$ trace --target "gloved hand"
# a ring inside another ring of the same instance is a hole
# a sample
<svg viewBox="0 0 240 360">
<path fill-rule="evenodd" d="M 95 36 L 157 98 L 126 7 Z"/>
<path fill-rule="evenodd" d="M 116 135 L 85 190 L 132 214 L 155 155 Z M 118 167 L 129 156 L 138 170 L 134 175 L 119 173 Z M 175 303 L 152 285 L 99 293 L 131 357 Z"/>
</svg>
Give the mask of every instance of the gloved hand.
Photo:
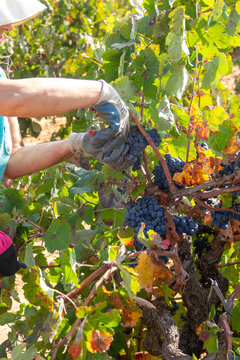
<svg viewBox="0 0 240 360">
<path fill-rule="evenodd" d="M 79 155 L 82 153 L 93 157 L 102 163 L 118 170 L 121 170 L 131 165 L 126 157 L 129 149 L 129 145 L 125 143 L 130 128 L 129 121 L 129 113 L 127 107 L 114 88 L 103 80 L 99 80 L 102 82 L 102 87 L 98 103 L 93 105 L 92 107 L 99 115 L 101 117 L 109 123 L 109 126 L 100 131 L 92 131 L 81 133 L 72 133 L 68 139 L 70 148 L 74 155 Z"/>
</svg>

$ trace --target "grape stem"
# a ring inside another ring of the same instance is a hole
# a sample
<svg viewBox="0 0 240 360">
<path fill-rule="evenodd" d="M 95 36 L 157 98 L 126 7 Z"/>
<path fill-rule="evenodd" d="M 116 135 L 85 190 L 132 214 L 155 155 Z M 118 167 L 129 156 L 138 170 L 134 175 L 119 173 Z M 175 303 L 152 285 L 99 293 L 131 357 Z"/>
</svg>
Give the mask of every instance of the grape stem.
<svg viewBox="0 0 240 360">
<path fill-rule="evenodd" d="M 217 269 L 218 268 L 221 268 L 231 266 L 240 264 L 240 261 L 236 261 L 234 262 L 222 264 L 216 264 Z"/>
<path fill-rule="evenodd" d="M 152 148 L 159 160 L 162 166 L 171 192 L 177 191 L 176 190 L 176 188 L 173 182 L 171 175 L 167 166 L 166 162 L 163 157 L 158 150 L 157 146 L 154 143 L 151 138 L 147 133 L 144 128 L 143 128 L 134 114 L 129 110 L 129 112 L 131 119 L 136 125 L 147 141 Z"/>
<path fill-rule="evenodd" d="M 147 185 L 150 185 L 151 187 L 152 183 L 151 176 L 149 168 L 148 159 L 146 153 L 145 149 L 144 151 L 143 149 L 143 158 L 145 167 L 146 175 L 145 174 L 147 181 Z"/>
</svg>

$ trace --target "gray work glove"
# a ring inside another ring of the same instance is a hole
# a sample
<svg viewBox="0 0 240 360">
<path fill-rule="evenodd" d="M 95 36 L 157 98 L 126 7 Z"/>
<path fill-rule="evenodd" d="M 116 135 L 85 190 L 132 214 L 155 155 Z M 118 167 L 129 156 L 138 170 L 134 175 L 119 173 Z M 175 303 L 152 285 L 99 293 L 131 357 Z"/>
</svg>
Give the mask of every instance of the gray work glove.
<svg viewBox="0 0 240 360">
<path fill-rule="evenodd" d="M 102 82 L 102 87 L 98 103 L 91 107 L 97 112 L 100 117 L 108 122 L 110 126 L 98 131 L 90 131 L 82 133 L 72 133 L 68 139 L 70 148 L 74 155 L 80 155 L 83 153 L 96 159 L 100 162 L 118 170 L 122 170 L 132 164 L 126 156 L 129 152 L 129 146 L 126 142 L 130 127 L 129 122 L 129 113 L 126 105 L 113 87 L 103 80 L 99 80 Z"/>
</svg>

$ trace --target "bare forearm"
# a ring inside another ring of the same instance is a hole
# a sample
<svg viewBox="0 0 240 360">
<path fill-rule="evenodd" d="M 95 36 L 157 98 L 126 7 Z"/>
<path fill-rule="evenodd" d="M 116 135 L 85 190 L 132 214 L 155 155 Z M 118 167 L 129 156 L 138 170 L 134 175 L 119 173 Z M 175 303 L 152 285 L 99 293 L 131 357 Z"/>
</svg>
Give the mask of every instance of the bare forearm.
<svg viewBox="0 0 240 360">
<path fill-rule="evenodd" d="M 42 170 L 66 160 L 72 156 L 67 140 L 59 140 L 61 141 L 50 142 L 28 146 L 22 148 L 15 152 L 10 158 L 6 169 L 5 174 L 8 178 L 13 179 L 25 175 L 30 174 L 37 171 Z"/>
<path fill-rule="evenodd" d="M 32 117 L 62 114 L 67 112 L 73 110 L 94 104 L 98 101 L 101 89 L 101 82 L 89 80 L 83 80 L 56 78 L 31 78 L 33 79 L 11 80 L 1 80 L 0 85 L 0 116 L 9 116 Z"/>
</svg>

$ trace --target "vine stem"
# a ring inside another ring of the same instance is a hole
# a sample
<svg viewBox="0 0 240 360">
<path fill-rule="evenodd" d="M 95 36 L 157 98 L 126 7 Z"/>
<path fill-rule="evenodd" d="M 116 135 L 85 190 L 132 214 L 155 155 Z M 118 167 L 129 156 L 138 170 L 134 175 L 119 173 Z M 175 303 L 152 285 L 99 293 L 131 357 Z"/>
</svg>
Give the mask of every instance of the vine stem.
<svg viewBox="0 0 240 360">
<path fill-rule="evenodd" d="M 42 234 L 45 234 L 45 230 L 41 227 L 38 225 L 34 223 L 28 219 L 19 215 L 15 215 L 16 217 L 24 221 L 25 222 L 29 223 L 30 224 L 40 231 Z"/>
<path fill-rule="evenodd" d="M 221 189 L 216 189 L 209 191 L 204 192 L 199 195 L 200 198 L 203 199 L 204 199 L 221 195 L 222 194 L 224 189 L 224 193 L 229 193 L 237 191 L 240 191 L 240 186 L 235 186 L 233 187 Z"/>
<path fill-rule="evenodd" d="M 196 47 L 196 61 L 194 74 L 193 81 L 193 85 L 191 98 L 188 110 L 189 116 L 188 133 L 187 132 L 188 138 L 187 152 L 186 159 L 186 163 L 188 163 L 190 149 L 191 137 L 191 126 L 192 128 L 191 119 L 191 112 L 193 100 L 195 93 L 195 86 L 198 73 L 198 44 Z"/>
<path fill-rule="evenodd" d="M 93 287 L 90 293 L 86 299 L 83 304 L 83 306 L 87 306 L 94 296 L 98 288 L 109 279 L 112 273 L 118 269 L 117 266 L 113 267 L 113 263 L 112 261 L 111 268 L 107 270 L 103 276 L 99 279 Z M 69 342 L 74 335 L 81 322 L 82 319 L 77 318 L 74 323 L 70 330 L 67 334 L 54 348 L 51 360 L 55 360 L 57 355 L 58 350 L 65 344 Z"/>
<path fill-rule="evenodd" d="M 216 264 L 216 267 L 219 268 L 227 267 L 240 264 L 240 261 L 236 261 L 234 262 L 223 264 Z"/>
<path fill-rule="evenodd" d="M 177 190 L 173 195 L 172 193 L 173 200 L 180 197 L 185 196 L 191 196 L 196 193 L 209 187 L 213 187 L 217 186 L 219 187 L 223 185 L 224 184 L 234 183 L 236 183 L 240 181 L 240 169 L 236 169 L 233 174 L 226 176 L 222 177 L 224 178 L 210 180 L 196 186 L 184 189 Z M 231 192 L 228 190 L 231 188 L 224 188 L 217 194 L 223 194 L 227 192 Z M 199 199 L 201 198 L 202 194 L 206 194 L 205 193 L 204 191 L 203 193 L 198 195 Z M 212 197 L 212 192 L 211 195 Z"/>
<path fill-rule="evenodd" d="M 232 333 L 230 328 L 229 321 L 227 314 L 222 314 L 219 320 L 219 325 L 221 325 L 224 331 L 225 340 L 226 348 L 226 359 L 230 359 L 232 354 L 233 354 L 232 349 Z"/>
<path fill-rule="evenodd" d="M 233 307 L 233 304 L 234 300 L 240 292 L 240 285 L 239 283 L 237 287 L 232 293 L 232 295 L 231 293 L 228 299 L 229 304 L 230 302 L 231 307 Z"/>
<path fill-rule="evenodd" d="M 151 138 L 147 133 L 144 128 L 143 128 L 134 114 L 129 110 L 129 112 L 131 119 L 136 125 L 147 141 L 152 148 L 160 162 L 162 166 L 168 183 L 170 190 L 170 192 L 174 192 L 176 189 L 176 188 L 173 182 L 171 175 L 167 166 L 166 162 L 163 157 L 158 150 L 157 146 L 154 143 Z"/>
<path fill-rule="evenodd" d="M 100 275 L 107 270 L 112 267 L 113 261 L 109 261 L 111 262 L 105 262 L 100 268 L 95 271 L 88 277 L 82 281 L 78 288 L 76 288 L 67 294 L 67 298 L 68 296 L 70 299 L 74 298 L 79 295 L 82 290 L 87 286 Z"/>
</svg>

